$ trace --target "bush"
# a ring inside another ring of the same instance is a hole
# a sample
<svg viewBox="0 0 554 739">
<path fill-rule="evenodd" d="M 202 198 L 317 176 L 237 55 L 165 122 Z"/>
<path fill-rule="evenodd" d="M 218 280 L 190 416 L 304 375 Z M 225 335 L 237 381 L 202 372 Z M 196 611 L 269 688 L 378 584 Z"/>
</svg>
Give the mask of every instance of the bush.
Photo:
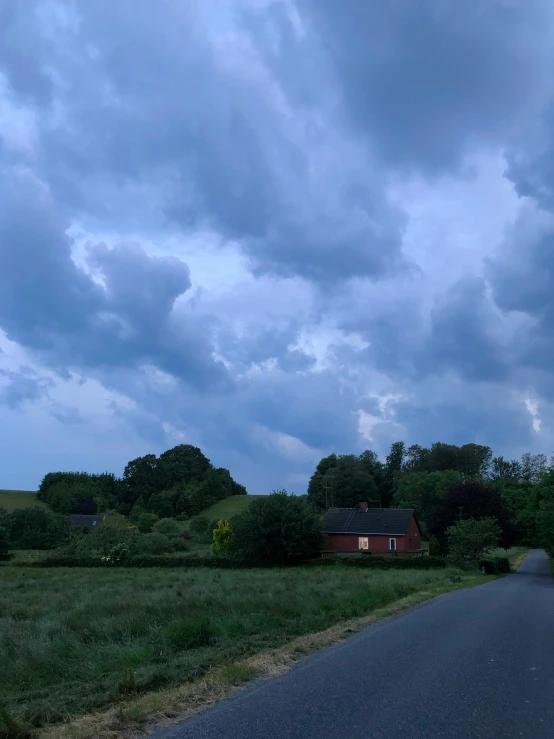
<svg viewBox="0 0 554 739">
<path fill-rule="evenodd" d="M 5 561 L 11 558 L 9 550 L 10 542 L 9 535 L 8 531 L 6 527 L 0 525 L 0 561 Z"/>
<path fill-rule="evenodd" d="M 193 534 L 200 535 L 205 534 L 209 529 L 210 525 L 209 520 L 203 516 L 199 516 L 191 520 L 190 525 L 190 529 Z"/>
<path fill-rule="evenodd" d="M 234 553 L 244 560 L 268 562 L 278 564 L 297 563 L 315 556 L 322 547 L 323 539 L 320 520 L 311 505 L 301 498 L 288 494 L 284 491 L 277 491 L 253 501 L 245 511 L 233 519 L 234 542 L 233 547 Z"/>
<path fill-rule="evenodd" d="M 124 543 L 121 543 L 114 546 L 111 551 L 109 557 L 111 561 L 115 564 L 123 565 L 129 558 L 130 554 L 128 545 Z"/>
<path fill-rule="evenodd" d="M 491 557 L 493 558 L 483 559 L 479 564 L 479 565 L 487 575 L 493 575 L 508 574 L 511 572 L 511 568 L 509 560 L 507 557 Z"/>
<path fill-rule="evenodd" d="M 321 567 L 347 566 L 346 567 L 378 569 L 406 569 L 420 570 L 429 569 L 440 569 L 446 567 L 446 561 L 442 558 L 428 556 L 400 557 L 372 556 L 354 557 L 339 557 L 324 559 L 313 560 L 306 564 L 310 566 Z"/>
<path fill-rule="evenodd" d="M 133 555 L 150 555 L 163 554 L 173 551 L 172 543 L 168 536 L 158 532 L 151 533 L 143 534 L 136 536 L 132 543 L 132 551 Z"/>
<path fill-rule="evenodd" d="M 37 506 L 25 509 L 17 509 L 8 514 L 10 546 L 14 549 L 51 549 L 59 546 L 67 542 L 70 536 L 69 525 L 66 517 L 53 513 Z"/>
<path fill-rule="evenodd" d="M 181 528 L 179 524 L 176 520 L 170 518 L 166 518 L 160 520 L 156 522 L 153 528 L 154 532 L 164 535 L 168 537 L 174 537 L 179 536 Z"/>
<path fill-rule="evenodd" d="M 152 532 L 155 525 L 159 520 L 155 514 L 151 513 L 143 512 L 138 516 L 137 523 L 137 528 L 140 533 L 146 534 Z"/>
<path fill-rule="evenodd" d="M 494 518 L 460 520 L 446 530 L 449 547 L 449 559 L 457 564 L 477 566 L 479 560 L 498 544 L 502 534 L 500 526 Z"/>
<path fill-rule="evenodd" d="M 229 521 L 225 520 L 219 520 L 217 527 L 213 532 L 213 542 L 211 546 L 211 552 L 216 556 L 223 556 L 228 555 L 231 550 L 233 542 L 233 533 Z"/>
<path fill-rule="evenodd" d="M 437 557 L 441 556 L 442 552 L 442 548 L 438 539 L 434 536 L 432 536 L 429 541 L 429 555 Z"/>
</svg>

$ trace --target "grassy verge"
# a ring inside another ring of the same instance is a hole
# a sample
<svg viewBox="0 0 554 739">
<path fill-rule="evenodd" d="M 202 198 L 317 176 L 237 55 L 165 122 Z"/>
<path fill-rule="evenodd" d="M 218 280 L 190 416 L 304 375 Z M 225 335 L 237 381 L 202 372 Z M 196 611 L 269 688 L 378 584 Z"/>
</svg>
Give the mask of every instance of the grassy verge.
<svg viewBox="0 0 554 739">
<path fill-rule="evenodd" d="M 528 548 L 524 547 L 512 547 L 511 549 L 505 550 L 501 548 L 496 549 L 491 552 L 491 556 L 496 557 L 506 557 L 509 559 L 510 565 L 513 571 L 517 571 L 528 553 Z"/>
<path fill-rule="evenodd" d="M 350 619 L 360 619 L 389 606 L 395 611 L 401 598 L 427 598 L 450 589 L 488 580 L 448 569 L 437 571 L 368 571 L 339 567 L 319 570 L 305 568 L 289 569 L 227 571 L 213 570 L 25 570 L 4 567 L 0 572 L 0 687 L 2 707 L 14 722 L 34 727 L 63 722 L 111 705 L 121 721 L 141 722 L 162 709 L 162 704 L 181 713 L 198 704 L 202 705 L 234 683 L 262 672 L 250 658 Z M 48 737 L 86 737 L 86 733 L 68 734 L 59 726 Z M 100 733 L 97 726 L 88 736 L 118 736 Z M 155 691 L 164 691 L 158 705 Z"/>
</svg>

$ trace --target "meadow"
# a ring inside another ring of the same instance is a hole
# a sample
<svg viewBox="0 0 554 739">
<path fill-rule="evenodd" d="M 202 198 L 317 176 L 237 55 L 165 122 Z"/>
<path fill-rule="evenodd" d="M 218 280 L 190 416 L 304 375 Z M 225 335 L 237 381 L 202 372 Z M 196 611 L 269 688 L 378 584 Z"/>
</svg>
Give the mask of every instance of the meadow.
<svg viewBox="0 0 554 739">
<path fill-rule="evenodd" d="M 10 511 L 12 510 L 34 506 L 46 507 L 42 502 L 37 499 L 36 493 L 31 491 L 9 490 L 0 490 L 0 507 Z"/>
<path fill-rule="evenodd" d="M 81 715 L 140 693 L 176 685 L 202 677 L 210 668 L 229 665 L 267 648 L 279 647 L 297 636 L 320 631 L 343 620 L 366 615 L 401 598 L 424 590 L 434 592 L 451 589 L 453 580 L 468 583 L 476 578 L 448 569 L 429 571 L 367 571 L 344 567 L 249 570 L 166 570 L 27 569 L 10 566 L 0 568 L 0 716 L 5 723 L 22 722 L 35 727 Z"/>
</svg>

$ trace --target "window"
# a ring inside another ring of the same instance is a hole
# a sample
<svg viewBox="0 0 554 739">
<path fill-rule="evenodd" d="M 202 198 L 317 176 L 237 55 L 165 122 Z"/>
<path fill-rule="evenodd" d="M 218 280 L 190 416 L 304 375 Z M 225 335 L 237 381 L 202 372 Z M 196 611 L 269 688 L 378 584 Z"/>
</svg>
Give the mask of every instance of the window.
<svg viewBox="0 0 554 739">
<path fill-rule="evenodd" d="M 359 537 L 359 549 L 368 550 L 369 548 L 369 542 L 368 537 Z"/>
<path fill-rule="evenodd" d="M 390 538 L 390 550 L 392 551 L 396 551 L 396 538 Z"/>
</svg>

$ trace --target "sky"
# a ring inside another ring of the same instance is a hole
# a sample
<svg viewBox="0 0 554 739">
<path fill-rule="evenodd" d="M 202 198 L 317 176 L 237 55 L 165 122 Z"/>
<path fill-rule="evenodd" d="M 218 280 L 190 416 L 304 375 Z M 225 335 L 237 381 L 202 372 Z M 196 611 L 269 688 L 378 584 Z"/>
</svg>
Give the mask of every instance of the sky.
<svg viewBox="0 0 554 739">
<path fill-rule="evenodd" d="M 1 0 L 0 15 L 0 487 L 35 490 L 45 472 L 56 470 L 111 471 L 120 475 L 129 459 L 184 443 L 198 445 L 216 466 L 226 467 L 253 494 L 280 488 L 302 494 L 318 460 L 327 453 L 359 453 L 369 447 L 384 458 L 391 443 L 481 443 L 508 457 L 554 450 L 554 76 L 554 5 L 548 0 L 289 0 Z"/>
</svg>

